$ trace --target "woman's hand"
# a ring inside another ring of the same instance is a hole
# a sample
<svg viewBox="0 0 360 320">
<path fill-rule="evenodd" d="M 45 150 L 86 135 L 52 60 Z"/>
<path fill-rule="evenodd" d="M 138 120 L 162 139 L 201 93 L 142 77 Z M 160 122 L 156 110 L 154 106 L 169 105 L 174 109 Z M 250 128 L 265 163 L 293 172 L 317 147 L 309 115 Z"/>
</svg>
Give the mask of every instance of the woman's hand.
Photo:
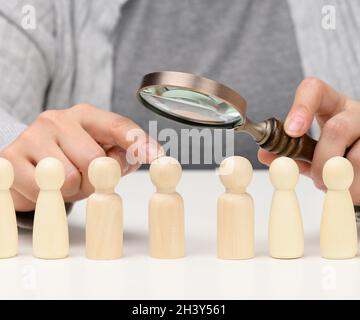
<svg viewBox="0 0 360 320">
<path fill-rule="evenodd" d="M 326 188 L 323 182 L 322 175 L 322 170 L 326 161 L 332 157 L 337 156 L 345 156 L 353 165 L 355 176 L 353 184 L 350 190 L 355 204 L 360 204 L 360 102 L 349 98 L 337 92 L 321 80 L 314 78 L 308 78 L 303 80 L 297 89 L 293 105 L 289 113 L 285 122 L 285 129 L 288 135 L 295 137 L 303 136 L 310 128 L 315 116 L 321 128 L 321 135 L 318 143 L 316 147 L 312 165 L 298 160 L 299 167 L 302 173 L 312 178 L 316 186 L 320 189 L 325 190 Z M 261 149 L 258 154 L 259 160 L 263 163 L 269 165 L 276 156 L 271 153 Z"/>
<path fill-rule="evenodd" d="M 0 151 L 0 156 L 9 160 L 14 167 L 15 177 L 12 192 L 16 211 L 29 211 L 34 210 L 39 190 L 34 179 L 35 166 L 42 159 L 46 157 L 54 157 L 62 161 L 66 172 L 66 179 L 62 191 L 65 201 L 70 202 L 86 198 L 94 191 L 88 179 L 87 173 L 89 162 L 98 157 L 108 156 L 117 160 L 121 166 L 123 176 L 137 169 L 141 163 L 150 162 L 163 152 L 160 146 L 133 122 L 129 119 L 113 113 L 104 111 L 86 104 L 82 104 L 65 110 L 53 110 L 42 113 L 11 145 Z M 134 154 L 132 158 L 127 151 L 131 149 Z"/>
</svg>

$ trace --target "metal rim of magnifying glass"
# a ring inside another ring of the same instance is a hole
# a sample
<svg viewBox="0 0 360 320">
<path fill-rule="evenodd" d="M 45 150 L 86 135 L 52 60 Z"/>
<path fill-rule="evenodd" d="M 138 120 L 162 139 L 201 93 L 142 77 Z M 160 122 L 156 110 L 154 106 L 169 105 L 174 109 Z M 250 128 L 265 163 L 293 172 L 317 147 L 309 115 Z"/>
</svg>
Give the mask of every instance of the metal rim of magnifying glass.
<svg viewBox="0 0 360 320">
<path fill-rule="evenodd" d="M 228 87 L 222 84 L 207 78 L 192 74 L 172 71 L 152 72 L 143 77 L 141 85 L 137 92 L 137 97 L 144 106 L 157 114 L 169 119 L 189 125 L 201 127 L 226 128 L 235 128 L 241 125 L 245 122 L 246 106 L 246 101 L 240 94 Z M 147 88 L 158 86 L 164 87 L 168 86 L 191 90 L 198 93 L 216 97 L 229 105 L 238 111 L 241 117 L 241 118 L 228 123 L 204 123 L 196 121 L 193 121 L 176 116 L 161 110 L 155 107 L 145 100 L 141 95 L 141 91 Z"/>
</svg>

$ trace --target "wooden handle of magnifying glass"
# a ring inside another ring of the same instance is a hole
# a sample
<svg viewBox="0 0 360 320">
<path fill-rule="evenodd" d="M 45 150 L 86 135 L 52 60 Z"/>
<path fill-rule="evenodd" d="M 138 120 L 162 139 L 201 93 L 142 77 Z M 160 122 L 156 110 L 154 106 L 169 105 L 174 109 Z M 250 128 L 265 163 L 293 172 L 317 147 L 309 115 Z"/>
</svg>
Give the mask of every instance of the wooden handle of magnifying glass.
<svg viewBox="0 0 360 320">
<path fill-rule="evenodd" d="M 312 161 L 317 141 L 313 139 L 307 135 L 297 138 L 293 138 L 287 135 L 285 132 L 283 123 L 280 120 L 273 118 L 266 120 L 267 127 L 270 132 L 265 142 L 263 141 L 259 144 L 261 148 L 281 156 L 286 156 L 291 158 L 295 160 L 302 160 L 308 162 Z"/>
</svg>

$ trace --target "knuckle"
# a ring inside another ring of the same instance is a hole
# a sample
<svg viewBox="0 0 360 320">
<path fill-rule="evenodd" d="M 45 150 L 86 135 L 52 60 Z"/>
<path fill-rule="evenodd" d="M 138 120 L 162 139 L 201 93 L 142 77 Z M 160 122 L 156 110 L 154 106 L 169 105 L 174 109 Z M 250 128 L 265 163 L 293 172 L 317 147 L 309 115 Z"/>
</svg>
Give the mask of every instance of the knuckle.
<svg viewBox="0 0 360 320">
<path fill-rule="evenodd" d="M 72 196 L 78 193 L 80 189 L 81 185 L 81 176 L 80 174 L 77 170 L 73 170 L 67 174 L 65 182 L 63 188 L 64 191 L 64 195 L 68 196 Z"/>
<path fill-rule="evenodd" d="M 106 155 L 105 151 L 101 148 L 98 149 L 93 151 L 92 151 L 90 156 L 89 157 L 89 161 L 90 159 L 89 163 L 93 160 L 97 158 L 103 157 L 107 156 Z"/>
<path fill-rule="evenodd" d="M 59 110 L 48 110 L 43 112 L 38 116 L 37 121 L 41 123 L 41 124 L 45 124 L 53 126 L 59 124 L 59 121 L 61 121 L 63 113 Z"/>
<path fill-rule="evenodd" d="M 323 130 L 325 134 L 333 139 L 345 138 L 344 137 L 345 133 L 346 134 L 349 129 L 349 122 L 346 118 L 342 117 L 336 117 L 338 118 L 333 118 L 326 122 L 326 123 Z"/>
<path fill-rule="evenodd" d="M 34 143 L 36 140 L 36 138 L 34 132 L 30 129 L 32 128 L 28 128 L 28 129 L 24 131 L 19 135 L 18 140 L 18 141 L 27 144 L 25 145 L 30 145 Z"/>
<path fill-rule="evenodd" d="M 85 103 L 81 103 L 77 104 L 71 108 L 69 109 L 76 112 L 86 112 L 91 110 L 95 108 L 95 107 L 89 104 Z"/>
<path fill-rule="evenodd" d="M 15 158 L 16 155 L 12 147 L 8 147 L 0 151 L 0 157 L 4 158 L 10 161 Z"/>
<path fill-rule="evenodd" d="M 90 151 L 89 152 L 83 159 L 84 159 L 82 164 L 81 165 L 80 171 L 84 174 L 87 174 L 88 168 L 91 162 L 97 158 L 106 157 L 106 154 L 104 150 L 100 147 L 98 148 L 94 148 L 94 150 Z"/>
<path fill-rule="evenodd" d="M 21 133 L 16 142 L 16 150 L 21 150 L 27 154 L 34 154 L 40 150 L 44 148 L 44 146 L 42 143 L 40 138 L 43 133 L 43 131 L 36 130 L 35 128 L 31 127 Z"/>
<path fill-rule="evenodd" d="M 66 177 L 66 182 L 68 185 L 73 186 L 80 185 L 81 181 L 81 177 L 79 172 L 76 170 L 72 170 L 74 171 L 69 172 Z"/>
<path fill-rule="evenodd" d="M 116 119 L 112 120 L 111 125 L 111 130 L 117 130 L 119 128 L 126 126 L 130 121 L 131 120 L 125 117 L 119 116 L 120 117 L 116 117 Z"/>
<path fill-rule="evenodd" d="M 351 148 L 346 157 L 353 165 L 359 166 L 360 164 L 360 150 L 358 150 L 354 148 Z"/>
</svg>

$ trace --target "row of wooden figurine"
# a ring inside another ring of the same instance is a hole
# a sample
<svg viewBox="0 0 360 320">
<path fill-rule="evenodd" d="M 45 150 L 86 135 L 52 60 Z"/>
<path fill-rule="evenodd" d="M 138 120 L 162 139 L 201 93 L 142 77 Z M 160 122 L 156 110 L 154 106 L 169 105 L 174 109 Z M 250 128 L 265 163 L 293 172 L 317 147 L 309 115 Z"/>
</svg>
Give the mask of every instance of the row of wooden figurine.
<svg viewBox="0 0 360 320">
<path fill-rule="evenodd" d="M 253 198 L 245 191 L 251 181 L 253 173 L 252 164 L 245 158 L 237 156 L 225 159 L 221 164 L 219 170 L 219 178 L 226 190 L 218 199 L 217 212 L 217 257 L 221 259 L 252 259 L 255 255 L 254 208 Z M 355 212 L 349 189 L 352 183 L 354 176 L 352 165 L 348 160 L 342 157 L 335 157 L 327 161 L 323 169 L 323 180 L 328 189 L 324 202 L 321 226 L 321 257 L 329 259 L 347 259 L 355 257 L 357 253 L 357 230 Z M 150 198 L 149 213 L 149 226 L 150 256 L 158 258 L 177 258 L 184 256 L 184 230 L 183 201 L 180 195 L 176 193 L 176 186 L 181 176 L 181 166 L 175 159 L 167 158 L 160 158 L 153 163 L 150 168 L 150 177 L 158 191 Z M 269 220 L 269 253 L 271 257 L 281 259 L 295 259 L 304 256 L 304 231 L 298 198 L 295 192 L 295 188 L 299 178 L 299 167 L 295 161 L 286 157 L 280 157 L 272 162 L 269 171 L 270 179 L 274 188 Z"/>
<path fill-rule="evenodd" d="M 219 198 L 217 212 L 218 217 L 217 244 L 217 254 L 219 259 L 249 259 L 255 257 L 254 216 L 254 203 L 246 188 L 251 180 L 253 171 L 250 162 L 242 157 L 229 157 L 222 162 L 219 169 L 219 176 L 226 190 Z M 123 240 L 122 211 L 122 200 L 114 190 L 121 176 L 121 169 L 118 163 L 111 158 L 97 158 L 90 164 L 88 174 L 95 191 L 87 200 L 86 235 L 86 255 L 89 259 L 100 260 L 119 259 L 122 255 Z M 149 231 L 150 255 L 155 258 L 172 259 L 183 257 L 185 253 L 184 214 L 183 198 L 176 192 L 176 187 L 181 177 L 182 169 L 177 160 L 169 157 L 163 157 L 154 161 L 150 167 L 150 177 L 157 190 L 150 199 L 149 210 Z M 354 174 L 350 162 L 340 156 L 329 160 L 324 167 L 323 178 L 328 190 L 325 200 L 321 228 L 321 254 L 324 258 L 335 259 L 345 259 L 354 257 L 357 253 L 357 235 L 355 215 L 349 190 Z M 35 211 L 33 238 L 33 253 L 35 257 L 46 259 L 60 259 L 68 256 L 69 248 L 68 226 L 64 203 L 60 190 L 65 178 L 64 169 L 60 161 L 53 158 L 45 158 L 36 166 L 35 179 L 40 189 Z M 304 253 L 304 232 L 298 200 L 294 190 L 299 176 L 299 170 L 296 162 L 284 156 L 273 161 L 270 167 L 270 179 L 275 189 L 269 219 L 269 254 L 274 258 L 291 259 L 302 257 Z M 9 189 L 13 180 L 13 172 L 11 164 L 6 159 L 0 159 L 0 258 L 14 257 L 17 253 L 17 233 L 15 212 Z"/>
</svg>

